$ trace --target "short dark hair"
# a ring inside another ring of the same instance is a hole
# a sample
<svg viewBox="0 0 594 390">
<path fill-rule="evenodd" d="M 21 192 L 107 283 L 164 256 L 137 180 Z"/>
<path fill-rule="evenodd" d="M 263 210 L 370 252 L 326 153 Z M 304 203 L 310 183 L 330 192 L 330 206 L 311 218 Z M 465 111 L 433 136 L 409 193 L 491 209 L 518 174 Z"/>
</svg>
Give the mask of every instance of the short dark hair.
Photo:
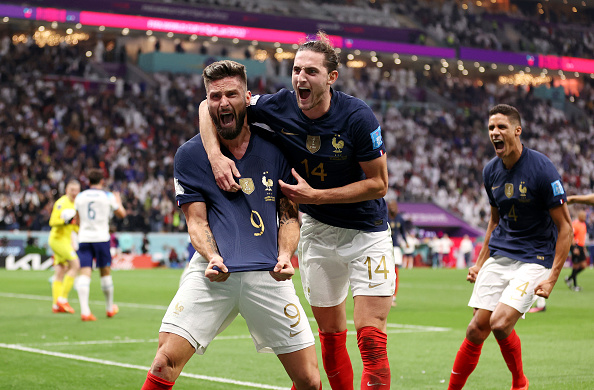
<svg viewBox="0 0 594 390">
<path fill-rule="evenodd" d="M 88 176 L 90 185 L 95 185 L 100 183 L 104 178 L 105 177 L 103 171 L 100 169 L 95 168 L 90 170 Z"/>
<path fill-rule="evenodd" d="M 202 75 L 204 80 L 205 86 L 207 89 L 211 82 L 223 79 L 229 77 L 238 77 L 241 79 L 247 91 L 247 73 L 244 65 L 235 61 L 229 60 L 221 60 L 213 63 L 205 67 Z"/>
<path fill-rule="evenodd" d="M 517 122 L 520 127 L 521 125 L 521 117 L 519 111 L 514 107 L 510 105 L 504 104 L 499 104 L 489 109 L 489 117 L 497 114 L 501 114 L 508 117 L 510 121 Z"/>
<path fill-rule="evenodd" d="M 316 35 L 316 39 L 307 41 L 301 44 L 296 52 L 303 51 L 311 51 L 324 54 L 324 65 L 327 69 L 329 74 L 333 71 L 337 70 L 340 64 L 339 56 L 331 42 L 328 36 L 322 31 L 318 31 Z"/>
</svg>

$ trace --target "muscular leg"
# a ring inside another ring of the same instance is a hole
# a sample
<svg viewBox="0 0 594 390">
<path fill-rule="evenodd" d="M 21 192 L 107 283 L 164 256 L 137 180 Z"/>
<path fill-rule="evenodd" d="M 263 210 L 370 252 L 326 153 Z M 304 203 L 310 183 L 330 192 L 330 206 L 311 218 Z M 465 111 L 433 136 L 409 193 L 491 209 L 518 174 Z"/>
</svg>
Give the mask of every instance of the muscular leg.
<svg viewBox="0 0 594 390">
<path fill-rule="evenodd" d="M 311 346 L 291 353 L 283 354 L 279 354 L 278 357 L 294 384 L 294 388 L 297 390 L 316 390 L 320 389 L 321 385 L 320 377 L 315 346 Z"/>
<path fill-rule="evenodd" d="M 502 303 L 499 303 L 492 315 L 490 320 L 490 324 L 492 331 L 500 346 L 501 351 L 505 361 L 512 375 L 512 389 L 521 389 L 525 387 L 527 380 L 524 374 L 521 351 L 521 342 L 514 329 L 517 322 L 523 315 L 515 309 Z"/>
<path fill-rule="evenodd" d="M 346 346 L 346 337 L 347 329 L 345 300 L 340 304 L 333 307 L 318 307 L 312 306 L 312 311 L 318 324 L 322 355 L 322 362 L 332 389 L 335 390 L 353 390 L 353 371 L 351 361 Z"/>
<path fill-rule="evenodd" d="M 448 390 L 457 390 L 462 389 L 471 373 L 473 372 L 479 360 L 483 343 L 491 332 L 490 319 L 493 312 L 482 309 L 475 309 L 472 319 L 466 331 L 466 336 L 456 356 L 449 382 Z"/>
<path fill-rule="evenodd" d="M 355 327 L 357 331 L 366 326 L 372 326 L 380 330 L 385 333 L 387 317 L 390 311 L 391 305 L 391 297 L 361 296 L 354 296 L 354 319 Z"/>
<path fill-rule="evenodd" d="M 386 346 L 387 342 L 386 327 L 387 316 L 391 307 L 391 297 L 363 296 L 354 296 L 354 319 L 357 336 L 358 344 L 361 354 L 363 365 L 363 370 L 361 382 L 361 388 L 368 389 L 381 389 L 386 390 L 390 389 L 390 370 Z"/>
<path fill-rule="evenodd" d="M 195 352 L 195 350 L 187 340 L 180 336 L 171 333 L 161 332 L 159 335 L 159 344 L 157 352 L 146 380 L 141 390 L 166 389 L 171 389 L 173 384 L 180 374 L 183 368 Z"/>
</svg>

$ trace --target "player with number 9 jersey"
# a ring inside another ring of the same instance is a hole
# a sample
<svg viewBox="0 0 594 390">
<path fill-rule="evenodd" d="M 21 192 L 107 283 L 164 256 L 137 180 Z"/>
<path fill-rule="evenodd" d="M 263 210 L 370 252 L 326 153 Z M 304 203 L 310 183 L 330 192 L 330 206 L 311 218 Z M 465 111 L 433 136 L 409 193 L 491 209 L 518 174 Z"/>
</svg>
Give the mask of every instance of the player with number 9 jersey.
<svg viewBox="0 0 594 390">
<path fill-rule="evenodd" d="M 241 159 L 236 159 L 225 149 L 225 154 L 241 167 L 243 174 L 240 180 L 243 190 L 233 193 L 220 191 L 215 182 L 200 136 L 196 136 L 180 147 L 176 154 L 174 168 L 174 181 L 178 206 L 191 202 L 205 202 L 208 206 L 208 221 L 216 242 L 225 244 L 217 247 L 229 272 L 260 271 L 272 271 L 277 263 L 278 252 L 277 205 L 278 199 L 285 197 L 279 189 L 278 180 L 291 181 L 290 168 L 282 153 L 270 143 L 252 134 L 248 153 Z"/>
</svg>

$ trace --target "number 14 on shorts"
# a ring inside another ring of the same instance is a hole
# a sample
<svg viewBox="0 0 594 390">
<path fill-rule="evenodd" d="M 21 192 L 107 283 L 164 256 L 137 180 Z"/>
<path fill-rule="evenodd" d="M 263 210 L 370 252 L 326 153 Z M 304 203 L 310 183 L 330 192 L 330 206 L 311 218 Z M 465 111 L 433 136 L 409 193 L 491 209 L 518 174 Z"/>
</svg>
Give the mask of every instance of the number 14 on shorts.
<svg viewBox="0 0 594 390">
<path fill-rule="evenodd" d="M 372 261 L 370 257 L 367 257 L 364 263 L 367 265 L 369 280 L 370 280 L 369 287 L 374 288 L 384 283 L 375 284 L 371 283 L 373 279 L 374 274 L 383 274 L 383 279 L 386 280 L 388 279 L 388 275 L 390 272 L 388 268 L 387 268 L 385 256 L 382 257 L 374 271 L 372 271 Z"/>
</svg>

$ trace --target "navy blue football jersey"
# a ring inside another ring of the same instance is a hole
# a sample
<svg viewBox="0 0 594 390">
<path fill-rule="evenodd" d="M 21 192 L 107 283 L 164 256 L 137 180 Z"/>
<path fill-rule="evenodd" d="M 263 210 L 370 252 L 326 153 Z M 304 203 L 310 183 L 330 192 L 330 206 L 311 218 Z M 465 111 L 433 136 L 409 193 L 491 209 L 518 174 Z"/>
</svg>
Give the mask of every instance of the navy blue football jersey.
<svg viewBox="0 0 594 390">
<path fill-rule="evenodd" d="M 485 167 L 483 171 L 484 184 L 491 205 L 499 210 L 500 218 L 499 224 L 492 233 L 489 243 L 491 256 L 500 255 L 519 261 L 542 264 L 545 268 L 552 268 L 557 237 L 557 229 L 548 210 L 566 204 L 567 198 L 560 176 L 553 164 L 545 155 L 524 147 L 520 159 L 510 170 L 506 169 L 501 159 L 497 157 L 493 158 Z"/>
<path fill-rule="evenodd" d="M 234 161 L 242 176 L 239 180 L 242 190 L 235 193 L 220 190 L 216 183 L 200 135 L 195 136 L 180 147 L 176 153 L 174 163 L 174 176 L 177 205 L 193 202 L 206 202 L 208 221 L 220 253 L 229 272 L 272 270 L 277 263 L 278 245 L 277 202 L 283 195 L 278 184 L 278 180 L 291 181 L 290 167 L 285 157 L 275 146 L 252 133 L 249 145 L 243 157 L 238 161 L 224 146 L 220 146 L 223 154 Z"/>
<path fill-rule="evenodd" d="M 329 111 L 321 117 L 313 120 L 304 115 L 298 107 L 294 92 L 284 89 L 276 93 L 253 96 L 248 111 L 249 121 L 253 123 L 264 123 L 274 132 L 273 140 L 284 153 L 292 166 L 313 188 L 322 189 L 341 187 L 365 179 L 365 175 L 358 162 L 370 161 L 386 154 L 379 124 L 371 109 L 361 100 L 332 89 L 332 99 Z M 339 227 L 367 231 L 383 231 L 388 228 L 386 203 L 382 198 L 368 201 L 346 204 L 337 203 L 320 205 L 304 204 L 300 205 L 301 211 L 324 223 Z"/>
</svg>

